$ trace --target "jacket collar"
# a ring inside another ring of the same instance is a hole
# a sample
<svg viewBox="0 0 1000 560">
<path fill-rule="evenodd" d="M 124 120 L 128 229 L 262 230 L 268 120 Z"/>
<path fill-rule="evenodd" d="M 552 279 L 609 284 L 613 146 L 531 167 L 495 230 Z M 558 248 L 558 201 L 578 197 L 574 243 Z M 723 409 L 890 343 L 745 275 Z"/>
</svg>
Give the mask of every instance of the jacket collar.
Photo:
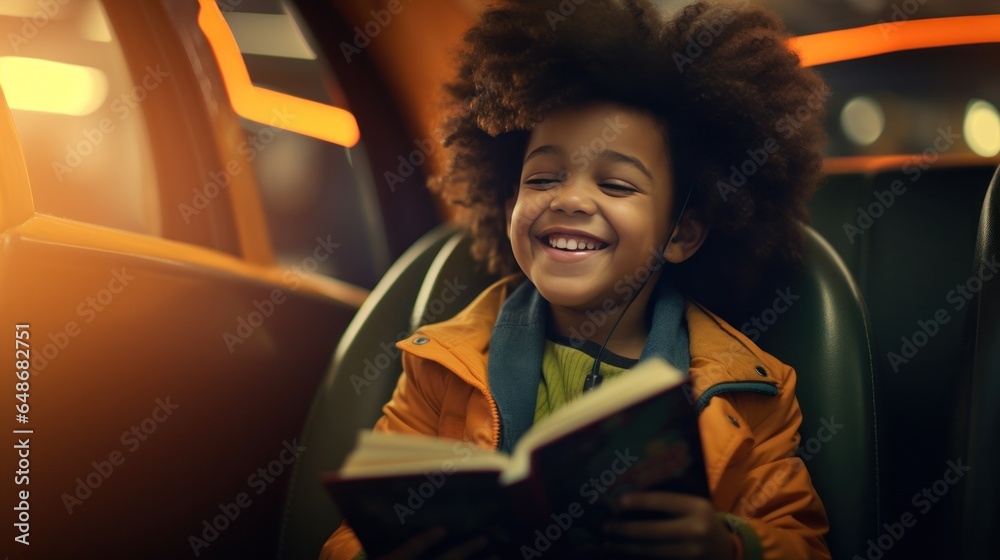
<svg viewBox="0 0 1000 560">
<path fill-rule="evenodd" d="M 686 300 L 684 315 L 689 335 L 690 374 L 693 395 L 700 412 L 713 397 L 728 392 L 753 392 L 776 396 L 781 387 L 775 372 L 768 371 L 768 364 L 776 364 L 742 334 L 720 318 L 693 301 Z M 524 280 L 523 276 L 511 275 L 500 280 L 485 290 L 467 307 L 451 319 L 422 327 L 416 332 L 421 336 L 413 336 L 398 343 L 399 348 L 417 357 L 440 363 L 471 385 L 485 392 L 491 401 L 496 397 L 488 372 L 488 359 L 491 336 L 500 320 L 501 307 Z M 518 385 L 531 381 L 519 377 L 526 372 L 532 372 L 539 367 L 541 353 L 532 368 L 517 368 L 506 370 L 516 376 Z M 511 317 L 510 319 L 530 322 L 529 313 Z M 537 387 L 539 373 L 531 373 L 534 384 L 530 387 Z M 419 344 L 413 342 L 422 337 L 430 339 Z M 544 340 L 539 336 L 536 343 L 544 347 Z M 528 349 L 518 348 L 518 352 L 528 353 Z"/>
<path fill-rule="evenodd" d="M 524 281 L 503 303 L 492 331 L 487 380 L 501 419 L 501 437 L 499 448 L 508 452 L 533 423 L 538 385 L 542 375 L 541 366 L 545 343 L 548 304 L 530 281 Z M 651 331 L 641 354 L 640 361 L 658 355 L 686 373 L 690 362 L 688 335 L 684 320 L 684 300 L 668 281 L 662 280 L 654 287 Z"/>
</svg>

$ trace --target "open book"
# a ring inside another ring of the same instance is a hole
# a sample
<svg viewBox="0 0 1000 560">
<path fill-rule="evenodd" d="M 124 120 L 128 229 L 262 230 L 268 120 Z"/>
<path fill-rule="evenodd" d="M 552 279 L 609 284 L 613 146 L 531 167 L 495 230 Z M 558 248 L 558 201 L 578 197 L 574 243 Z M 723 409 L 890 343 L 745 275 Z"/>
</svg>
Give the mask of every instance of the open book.
<svg viewBox="0 0 1000 560">
<path fill-rule="evenodd" d="M 519 441 L 511 455 L 479 448 L 474 443 L 408 434 L 362 432 L 358 443 L 340 471 L 326 475 L 324 483 L 337 506 L 360 539 L 369 557 L 383 555 L 430 528 L 443 526 L 447 535 L 441 549 L 484 535 L 490 539 L 490 549 L 504 556 L 532 558 L 555 551 L 580 557 L 600 546 L 602 524 L 617 514 L 617 498 L 630 491 L 657 490 L 691 493 L 709 497 L 694 403 L 686 376 L 659 358 L 644 361 L 625 374 L 609 380 L 535 424 Z"/>
</svg>

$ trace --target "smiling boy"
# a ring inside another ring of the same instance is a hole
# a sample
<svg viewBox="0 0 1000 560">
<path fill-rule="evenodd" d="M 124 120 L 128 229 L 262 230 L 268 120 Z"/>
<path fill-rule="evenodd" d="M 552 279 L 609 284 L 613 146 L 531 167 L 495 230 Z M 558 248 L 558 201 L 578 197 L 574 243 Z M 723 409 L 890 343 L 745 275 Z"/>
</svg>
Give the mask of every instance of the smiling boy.
<svg viewBox="0 0 1000 560">
<path fill-rule="evenodd" d="M 665 21 L 648 2 L 585 2 L 555 28 L 544 17 L 557 3 L 522 0 L 487 10 L 465 37 L 457 80 L 447 86 L 453 109 L 443 126 L 450 163 L 433 186 L 448 198 L 468 208 L 474 255 L 492 272 L 510 273 L 451 320 L 423 327 L 399 344 L 405 370 L 375 429 L 459 439 L 508 452 L 531 425 L 580 395 L 595 359 L 601 378 L 625 375 L 640 360 L 658 355 L 690 375 L 711 498 L 664 492 L 640 492 L 623 497 L 622 511 L 644 511 L 648 520 L 613 519 L 602 536 L 608 557 L 747 559 L 830 558 L 823 536 L 828 528 L 825 510 L 796 451 L 802 415 L 795 397 L 795 373 L 712 312 L 735 304 L 770 272 L 797 260 L 805 203 L 819 179 L 822 141 L 821 110 L 802 120 L 794 141 L 778 141 L 774 124 L 806 104 L 823 83 L 787 49 L 781 24 L 773 15 L 756 10 L 735 10 L 698 2 Z M 343 524 L 324 546 L 324 558 L 364 556 L 351 529 Z M 766 156 L 738 187 L 719 188 L 757 147 L 770 145 Z M 689 64 L 675 65 L 671 56 L 708 31 L 713 39 Z M 399 550 L 394 558 L 421 557 L 442 534 L 431 532 Z M 471 541 L 451 551 L 449 558 L 474 557 L 486 541 Z"/>
<path fill-rule="evenodd" d="M 665 133 L 650 116 L 624 106 L 610 103 L 598 103 L 552 113 L 534 129 L 527 147 L 517 195 L 508 202 L 510 245 L 519 267 L 549 304 L 553 330 L 566 338 L 578 338 L 584 324 L 594 324 L 593 312 L 615 315 L 634 291 L 624 288 L 623 279 L 650 274 L 649 283 L 654 285 L 662 270 L 658 262 L 650 266 L 650 254 L 657 255 L 673 222 L 674 189 Z M 649 331 L 642 320 L 652 290 L 640 290 L 606 348 L 615 354 L 638 359 Z M 667 262 L 682 263 L 700 247 L 707 232 L 697 221 L 688 217 L 680 225 L 663 255 Z M 623 124 L 621 132 L 591 159 L 574 164 L 571 152 L 574 146 L 587 146 L 598 137 L 609 115 Z M 610 320 L 586 330 L 589 339 L 604 341 L 612 325 Z"/>
</svg>

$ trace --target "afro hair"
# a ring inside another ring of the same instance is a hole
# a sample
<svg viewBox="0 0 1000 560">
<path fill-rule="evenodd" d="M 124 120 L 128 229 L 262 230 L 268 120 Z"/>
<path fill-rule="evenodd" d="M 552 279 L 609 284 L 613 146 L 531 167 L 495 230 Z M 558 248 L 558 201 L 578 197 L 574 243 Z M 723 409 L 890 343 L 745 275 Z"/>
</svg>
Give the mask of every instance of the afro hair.
<svg viewBox="0 0 1000 560">
<path fill-rule="evenodd" d="M 653 115 L 665 128 L 674 173 L 675 209 L 692 188 L 689 209 L 711 232 L 696 255 L 667 272 L 686 295 L 714 309 L 732 307 L 761 281 L 801 260 L 802 225 L 807 219 L 805 204 L 820 181 L 824 136 L 822 126 L 827 89 L 815 71 L 801 67 L 799 57 L 789 49 L 782 22 L 770 12 L 702 2 L 689 5 L 667 20 L 648 2 L 640 0 L 572 0 L 555 1 L 515 0 L 488 8 L 465 35 L 458 54 L 458 78 L 445 85 L 446 103 L 441 135 L 449 156 L 443 173 L 430 181 L 431 188 L 453 203 L 466 207 L 474 255 L 492 274 L 518 272 L 505 230 L 504 202 L 516 193 L 530 130 L 553 110 L 594 102 L 615 102 Z"/>
</svg>

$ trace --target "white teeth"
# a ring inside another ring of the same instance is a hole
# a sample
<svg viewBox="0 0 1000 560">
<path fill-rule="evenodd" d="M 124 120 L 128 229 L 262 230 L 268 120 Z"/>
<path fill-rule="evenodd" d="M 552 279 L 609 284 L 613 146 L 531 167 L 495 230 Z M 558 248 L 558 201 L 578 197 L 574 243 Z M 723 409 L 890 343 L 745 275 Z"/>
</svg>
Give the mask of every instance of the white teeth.
<svg viewBox="0 0 1000 560">
<path fill-rule="evenodd" d="M 594 250 L 602 247 L 600 243 L 579 241 L 572 239 L 561 238 L 556 238 L 549 236 L 548 241 L 549 245 L 555 248 L 563 249 L 571 251 L 582 250 Z"/>
</svg>

